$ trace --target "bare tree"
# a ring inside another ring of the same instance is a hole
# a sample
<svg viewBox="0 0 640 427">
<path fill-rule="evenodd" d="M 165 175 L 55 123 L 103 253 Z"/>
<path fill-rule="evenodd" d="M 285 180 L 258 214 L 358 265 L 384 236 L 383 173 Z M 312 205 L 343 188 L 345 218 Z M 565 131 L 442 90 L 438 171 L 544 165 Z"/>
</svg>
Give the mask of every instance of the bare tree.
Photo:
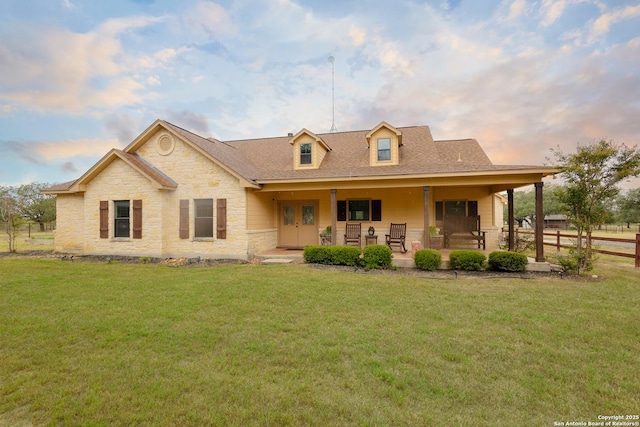
<svg viewBox="0 0 640 427">
<path fill-rule="evenodd" d="M 14 187 L 0 186 L 0 220 L 4 225 L 6 233 L 8 234 L 9 252 L 16 252 L 16 245 L 15 243 L 19 228 L 24 222 L 23 216 L 20 208 L 21 206 L 19 198 Z"/>
</svg>

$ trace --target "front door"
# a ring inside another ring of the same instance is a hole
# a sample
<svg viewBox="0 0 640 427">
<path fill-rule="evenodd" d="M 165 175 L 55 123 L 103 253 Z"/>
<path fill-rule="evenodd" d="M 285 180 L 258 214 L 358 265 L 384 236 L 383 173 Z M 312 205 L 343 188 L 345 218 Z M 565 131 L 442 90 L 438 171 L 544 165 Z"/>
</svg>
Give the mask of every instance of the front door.
<svg viewBox="0 0 640 427">
<path fill-rule="evenodd" d="M 281 201 L 279 204 L 279 246 L 290 248 L 301 248 L 307 245 L 314 245 L 318 244 L 318 227 L 317 223 L 318 205 L 318 201 Z"/>
</svg>

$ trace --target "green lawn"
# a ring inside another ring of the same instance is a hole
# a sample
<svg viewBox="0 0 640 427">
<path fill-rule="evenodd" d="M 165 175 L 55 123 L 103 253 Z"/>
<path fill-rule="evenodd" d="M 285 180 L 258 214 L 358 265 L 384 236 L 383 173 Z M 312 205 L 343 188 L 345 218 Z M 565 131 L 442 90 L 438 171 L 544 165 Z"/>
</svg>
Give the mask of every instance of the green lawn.
<svg viewBox="0 0 640 427">
<path fill-rule="evenodd" d="M 551 426 L 556 421 L 597 421 L 598 415 L 640 413 L 640 278 L 638 269 L 608 267 L 597 272 L 599 279 L 521 279 L 510 276 L 480 278 L 434 279 L 388 273 L 369 273 L 318 269 L 304 265 L 276 266 L 238 265 L 209 268 L 170 268 L 152 264 L 98 263 L 0 258 L 0 425 L 375 425 Z"/>
</svg>

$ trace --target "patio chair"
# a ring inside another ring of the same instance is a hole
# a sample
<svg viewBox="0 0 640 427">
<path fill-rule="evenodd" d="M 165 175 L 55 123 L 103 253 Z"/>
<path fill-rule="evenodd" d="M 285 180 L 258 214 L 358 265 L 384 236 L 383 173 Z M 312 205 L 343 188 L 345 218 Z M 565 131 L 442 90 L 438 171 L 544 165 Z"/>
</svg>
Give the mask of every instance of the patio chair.
<svg viewBox="0 0 640 427">
<path fill-rule="evenodd" d="M 391 223 L 390 228 L 390 233 L 385 235 L 386 245 L 393 250 L 390 245 L 398 245 L 400 248 L 402 253 L 406 253 L 408 251 L 405 247 L 406 223 L 401 224 L 397 224 Z"/>
<path fill-rule="evenodd" d="M 344 238 L 344 245 L 354 245 L 361 246 L 361 223 L 347 223 L 346 226 Z"/>
</svg>

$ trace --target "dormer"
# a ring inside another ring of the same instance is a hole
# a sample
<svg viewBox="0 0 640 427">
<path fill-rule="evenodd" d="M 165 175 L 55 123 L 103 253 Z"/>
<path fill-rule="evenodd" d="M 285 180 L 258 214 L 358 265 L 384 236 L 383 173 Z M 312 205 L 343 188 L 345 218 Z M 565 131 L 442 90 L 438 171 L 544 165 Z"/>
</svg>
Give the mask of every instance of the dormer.
<svg viewBox="0 0 640 427">
<path fill-rule="evenodd" d="M 315 169 L 319 168 L 325 156 L 331 149 L 321 138 L 306 129 L 303 129 L 295 135 L 289 141 L 293 148 L 293 170 Z"/>
<path fill-rule="evenodd" d="M 369 146 L 370 158 L 370 166 L 377 166 L 398 165 L 400 157 L 399 152 L 399 147 L 402 146 L 402 132 L 385 122 L 382 122 L 365 135 Z"/>
</svg>

